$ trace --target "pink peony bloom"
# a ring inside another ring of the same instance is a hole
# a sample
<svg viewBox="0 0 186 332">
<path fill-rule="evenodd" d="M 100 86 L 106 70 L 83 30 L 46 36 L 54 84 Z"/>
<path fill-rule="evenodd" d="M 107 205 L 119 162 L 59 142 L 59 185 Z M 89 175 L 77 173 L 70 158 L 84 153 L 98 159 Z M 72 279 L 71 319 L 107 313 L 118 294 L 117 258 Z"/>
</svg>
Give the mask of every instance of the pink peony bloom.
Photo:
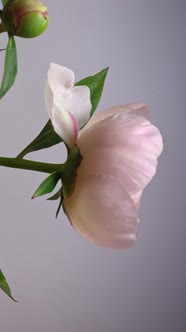
<svg viewBox="0 0 186 332">
<path fill-rule="evenodd" d="M 84 128 L 77 142 L 81 154 L 83 159 L 77 171 L 74 190 L 70 197 L 65 198 L 64 202 L 67 213 L 72 225 L 83 237 L 100 246 L 115 249 L 127 249 L 133 246 L 138 236 L 138 211 L 140 200 L 143 190 L 151 180 L 156 173 L 157 159 L 161 153 L 163 147 L 161 134 L 157 128 L 151 124 L 147 118 L 147 106 L 143 104 L 132 104 L 124 106 L 114 107 L 97 114 L 92 118 Z"/>
<path fill-rule="evenodd" d="M 76 231 L 80 233 L 83 237 L 100 246 L 115 249 L 127 249 L 133 246 L 138 236 L 138 210 L 143 190 L 151 180 L 156 172 L 157 160 L 163 149 L 162 137 L 158 129 L 148 121 L 148 110 L 145 104 L 132 104 L 110 108 L 93 116 L 89 121 L 91 108 L 89 87 L 74 87 L 74 75 L 72 71 L 64 67 L 52 64 L 48 73 L 48 79 L 45 92 L 45 98 L 47 109 L 55 131 L 66 143 L 70 149 L 77 145 L 83 158 L 78 168 L 75 181 L 74 190 L 70 196 L 64 198 L 64 206 L 71 223 Z M 80 128 L 88 121 L 87 125 L 79 132 Z"/>
</svg>

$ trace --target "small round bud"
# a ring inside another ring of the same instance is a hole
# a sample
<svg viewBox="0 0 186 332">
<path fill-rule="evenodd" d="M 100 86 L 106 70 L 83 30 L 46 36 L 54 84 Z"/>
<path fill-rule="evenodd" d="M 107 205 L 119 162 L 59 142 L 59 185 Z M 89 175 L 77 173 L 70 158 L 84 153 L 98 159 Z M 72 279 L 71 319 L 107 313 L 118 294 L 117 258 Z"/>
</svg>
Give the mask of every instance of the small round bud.
<svg viewBox="0 0 186 332">
<path fill-rule="evenodd" d="M 7 31 L 11 34 L 17 36 L 25 38 L 32 38 L 37 36 L 43 33 L 47 27 L 49 19 L 47 9 L 40 1 L 36 0 L 9 0 L 5 6 L 2 11 L 1 16 L 2 23 Z"/>
</svg>

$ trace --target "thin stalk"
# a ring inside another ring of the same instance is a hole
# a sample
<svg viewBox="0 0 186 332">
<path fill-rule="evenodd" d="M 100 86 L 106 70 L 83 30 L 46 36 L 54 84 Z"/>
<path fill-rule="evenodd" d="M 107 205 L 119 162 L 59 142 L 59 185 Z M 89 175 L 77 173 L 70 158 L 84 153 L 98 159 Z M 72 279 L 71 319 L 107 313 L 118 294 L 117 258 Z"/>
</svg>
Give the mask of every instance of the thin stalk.
<svg viewBox="0 0 186 332">
<path fill-rule="evenodd" d="M 36 171 L 50 174 L 57 171 L 60 172 L 64 171 L 63 170 L 63 164 L 53 164 L 41 162 L 33 161 L 24 159 L 16 158 L 12 158 L 0 157 L 0 166 L 4 166 L 5 167 L 21 169 L 28 170 Z"/>
</svg>

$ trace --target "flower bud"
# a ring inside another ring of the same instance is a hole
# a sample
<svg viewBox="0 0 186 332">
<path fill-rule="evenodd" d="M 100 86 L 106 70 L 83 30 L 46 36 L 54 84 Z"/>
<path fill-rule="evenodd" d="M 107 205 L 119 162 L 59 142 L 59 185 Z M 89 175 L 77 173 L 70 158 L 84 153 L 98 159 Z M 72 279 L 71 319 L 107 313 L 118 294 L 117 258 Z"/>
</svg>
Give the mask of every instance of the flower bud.
<svg viewBox="0 0 186 332">
<path fill-rule="evenodd" d="M 44 32 L 48 25 L 48 16 L 47 9 L 40 1 L 36 0 L 9 0 L 5 6 L 2 11 L 1 16 L 2 23 L 8 32 L 13 35 L 25 38 L 32 38 L 37 36 Z"/>
</svg>

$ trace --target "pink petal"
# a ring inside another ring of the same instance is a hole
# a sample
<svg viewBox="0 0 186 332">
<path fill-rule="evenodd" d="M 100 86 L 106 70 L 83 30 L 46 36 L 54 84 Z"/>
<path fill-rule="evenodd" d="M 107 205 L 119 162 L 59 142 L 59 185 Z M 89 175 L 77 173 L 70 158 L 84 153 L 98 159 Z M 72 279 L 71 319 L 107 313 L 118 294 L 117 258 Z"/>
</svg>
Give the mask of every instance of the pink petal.
<svg viewBox="0 0 186 332">
<path fill-rule="evenodd" d="M 84 156 L 80 166 L 78 169 L 78 175 L 82 177 L 92 176 L 96 176 L 107 175 L 113 176 L 124 186 L 126 191 L 128 192 L 136 207 L 139 208 L 140 200 L 142 194 L 142 190 L 138 192 L 131 190 L 131 186 L 133 190 L 133 182 L 131 185 L 131 178 L 128 172 L 123 161 L 121 153 L 120 155 L 114 154 L 113 149 L 110 153 L 102 151 L 92 151 Z"/>
<path fill-rule="evenodd" d="M 105 175 L 82 177 L 77 174 L 75 189 L 69 199 L 65 198 L 65 206 L 68 215 L 73 226 L 83 237 L 100 246 L 115 249 L 128 249 L 133 245 L 136 239 L 137 227 L 137 211 L 132 200 L 122 185 L 114 177 Z"/>
<path fill-rule="evenodd" d="M 137 115 L 138 116 L 142 116 L 146 118 L 148 118 L 149 108 L 146 104 L 140 103 L 131 104 L 127 104 L 125 105 L 112 107 L 100 112 L 94 114 L 87 124 L 83 129 L 83 131 L 84 131 L 94 124 L 107 118 L 111 116 L 113 116 L 117 114 L 125 114 L 127 115 L 128 113 Z"/>
<path fill-rule="evenodd" d="M 85 160 L 86 169 L 84 170 L 84 174 L 110 174 L 117 177 L 131 196 L 144 189 L 145 186 L 150 182 L 156 171 L 157 159 L 162 150 L 162 139 L 158 129 L 142 116 L 138 117 L 132 114 L 124 114 L 120 113 L 101 121 L 90 127 L 82 133 L 77 143 L 81 154 Z M 79 169 L 81 170 L 83 166 Z"/>
<path fill-rule="evenodd" d="M 149 106 L 147 104 L 141 103 L 132 103 L 125 105 L 130 108 L 130 113 L 133 114 L 137 115 L 138 116 L 142 116 L 146 118 L 147 120 L 149 117 Z"/>
<path fill-rule="evenodd" d="M 74 146 L 77 139 L 78 133 L 78 125 L 76 120 L 72 114 L 65 109 L 62 109 L 60 105 L 56 103 L 53 107 L 52 112 L 52 123 L 55 131 L 62 139 L 68 146 L 70 149 Z"/>
<path fill-rule="evenodd" d="M 139 192 L 131 196 L 132 199 L 137 209 L 139 208 L 140 204 L 140 202 L 143 191 L 139 191 Z"/>
</svg>

